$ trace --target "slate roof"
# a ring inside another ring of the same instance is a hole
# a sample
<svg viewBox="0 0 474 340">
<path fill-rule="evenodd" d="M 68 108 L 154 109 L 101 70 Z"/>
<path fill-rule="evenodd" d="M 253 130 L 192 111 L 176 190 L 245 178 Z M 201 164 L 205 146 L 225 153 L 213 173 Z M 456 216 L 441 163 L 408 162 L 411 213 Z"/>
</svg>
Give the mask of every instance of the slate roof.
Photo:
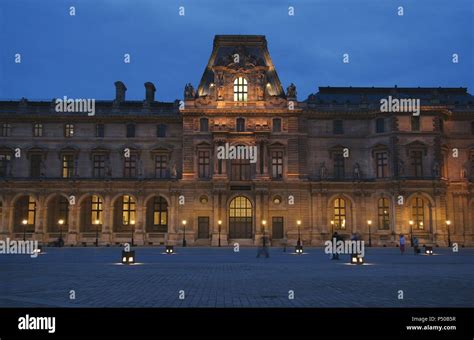
<svg viewBox="0 0 474 340">
<path fill-rule="evenodd" d="M 271 85 L 272 92 L 269 94 L 276 96 L 285 96 L 282 86 L 267 48 L 267 42 L 265 36 L 257 35 L 216 35 L 214 39 L 213 50 L 198 87 L 197 92 L 198 96 L 203 96 L 209 94 L 209 88 L 211 83 L 215 83 L 214 77 L 214 73 L 212 69 L 215 66 L 223 66 L 228 57 L 244 48 L 256 63 L 257 66 L 267 66 L 268 70 L 266 73 L 267 80 Z"/>
<path fill-rule="evenodd" d="M 381 99 L 390 96 L 394 98 L 420 98 L 420 105 L 474 105 L 474 96 L 469 94 L 466 88 L 431 88 L 427 87 L 407 88 L 396 87 L 319 87 L 319 91 L 315 94 L 311 94 L 305 101 L 307 104 L 379 104 Z"/>
</svg>

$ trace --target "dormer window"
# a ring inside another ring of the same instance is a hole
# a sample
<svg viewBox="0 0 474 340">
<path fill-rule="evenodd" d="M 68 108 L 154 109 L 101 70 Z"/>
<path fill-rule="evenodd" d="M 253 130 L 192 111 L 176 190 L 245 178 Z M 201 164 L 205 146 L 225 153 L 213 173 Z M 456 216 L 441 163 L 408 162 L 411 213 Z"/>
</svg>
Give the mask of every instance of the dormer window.
<svg viewBox="0 0 474 340">
<path fill-rule="evenodd" d="M 242 77 L 239 77 L 234 80 L 234 101 L 245 102 L 247 101 L 248 89 L 248 84 L 246 79 Z"/>
</svg>

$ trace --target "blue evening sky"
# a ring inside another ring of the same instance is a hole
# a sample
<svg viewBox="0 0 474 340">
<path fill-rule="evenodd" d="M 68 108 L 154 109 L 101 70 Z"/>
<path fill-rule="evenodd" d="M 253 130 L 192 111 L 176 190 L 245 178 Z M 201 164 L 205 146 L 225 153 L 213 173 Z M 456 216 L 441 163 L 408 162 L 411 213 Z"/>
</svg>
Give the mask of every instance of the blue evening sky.
<svg viewBox="0 0 474 340">
<path fill-rule="evenodd" d="M 319 86 L 385 86 L 468 87 L 470 93 L 474 93 L 474 0 L 202 0 L 0 0 L 0 99 L 18 99 L 22 97 L 44 100 L 65 96 L 80 98 L 114 99 L 114 81 L 122 80 L 128 88 L 127 99 L 143 100 L 145 91 L 143 84 L 150 80 L 157 88 L 156 100 L 167 101 L 182 98 L 184 85 L 190 81 L 196 88 L 211 53 L 214 34 L 249 34 L 266 35 L 270 54 L 285 89 L 292 81 L 297 85 L 299 99 L 303 100 Z M 350 64 L 344 64 L 341 57 L 345 52 L 350 54 Z M 122 57 L 126 53 L 131 53 L 131 64 L 125 64 Z M 22 64 L 14 64 L 15 53 L 21 53 Z M 459 53 L 459 64 L 452 64 L 452 53 Z M 76 6 L 76 16 L 69 16 L 69 6 Z M 295 16 L 288 16 L 288 6 L 295 6 Z M 404 16 L 397 16 L 397 6 L 404 6 Z M 185 16 L 178 16 L 179 6 L 185 6 Z"/>
</svg>

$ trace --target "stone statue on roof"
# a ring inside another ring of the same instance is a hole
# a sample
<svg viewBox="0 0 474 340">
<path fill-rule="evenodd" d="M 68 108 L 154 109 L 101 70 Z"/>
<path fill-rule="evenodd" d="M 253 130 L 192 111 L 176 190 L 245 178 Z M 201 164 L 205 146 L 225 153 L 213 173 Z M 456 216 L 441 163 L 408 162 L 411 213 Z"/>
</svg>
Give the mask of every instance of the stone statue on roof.
<svg viewBox="0 0 474 340">
<path fill-rule="evenodd" d="M 185 89 L 184 94 L 185 99 L 194 99 L 195 97 L 195 91 L 191 83 L 189 83 L 185 85 Z"/>
<path fill-rule="evenodd" d="M 287 98 L 296 98 L 297 94 L 296 90 L 296 86 L 292 83 L 287 87 Z"/>
</svg>

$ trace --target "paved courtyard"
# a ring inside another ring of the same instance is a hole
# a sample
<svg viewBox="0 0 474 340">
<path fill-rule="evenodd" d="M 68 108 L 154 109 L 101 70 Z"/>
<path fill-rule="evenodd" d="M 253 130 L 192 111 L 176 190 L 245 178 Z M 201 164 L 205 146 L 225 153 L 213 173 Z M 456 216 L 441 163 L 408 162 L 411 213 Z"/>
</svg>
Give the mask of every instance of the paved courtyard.
<svg viewBox="0 0 474 340">
<path fill-rule="evenodd" d="M 252 307 L 435 307 L 474 306 L 474 249 L 460 249 L 459 253 L 452 253 L 450 249 L 435 248 L 435 256 L 414 256 L 409 247 L 407 253 L 401 257 L 398 248 L 366 248 L 366 265 L 360 266 L 348 265 L 348 255 L 343 255 L 339 261 L 331 261 L 322 248 L 307 248 L 302 256 L 292 254 L 293 249 L 283 253 L 282 248 L 270 248 L 270 258 L 256 258 L 256 248 L 241 248 L 239 252 L 234 252 L 232 248 L 178 248 L 176 255 L 163 255 L 164 248 L 136 248 L 137 265 L 128 266 L 119 264 L 121 248 L 90 248 L 47 248 L 46 253 L 34 259 L 27 255 L 0 255 L 0 307 Z M 403 300 L 398 299 L 398 290 L 403 290 Z M 75 299 L 70 299 L 70 290 L 75 290 Z M 290 290 L 294 292 L 294 299 L 289 299 Z"/>
</svg>

